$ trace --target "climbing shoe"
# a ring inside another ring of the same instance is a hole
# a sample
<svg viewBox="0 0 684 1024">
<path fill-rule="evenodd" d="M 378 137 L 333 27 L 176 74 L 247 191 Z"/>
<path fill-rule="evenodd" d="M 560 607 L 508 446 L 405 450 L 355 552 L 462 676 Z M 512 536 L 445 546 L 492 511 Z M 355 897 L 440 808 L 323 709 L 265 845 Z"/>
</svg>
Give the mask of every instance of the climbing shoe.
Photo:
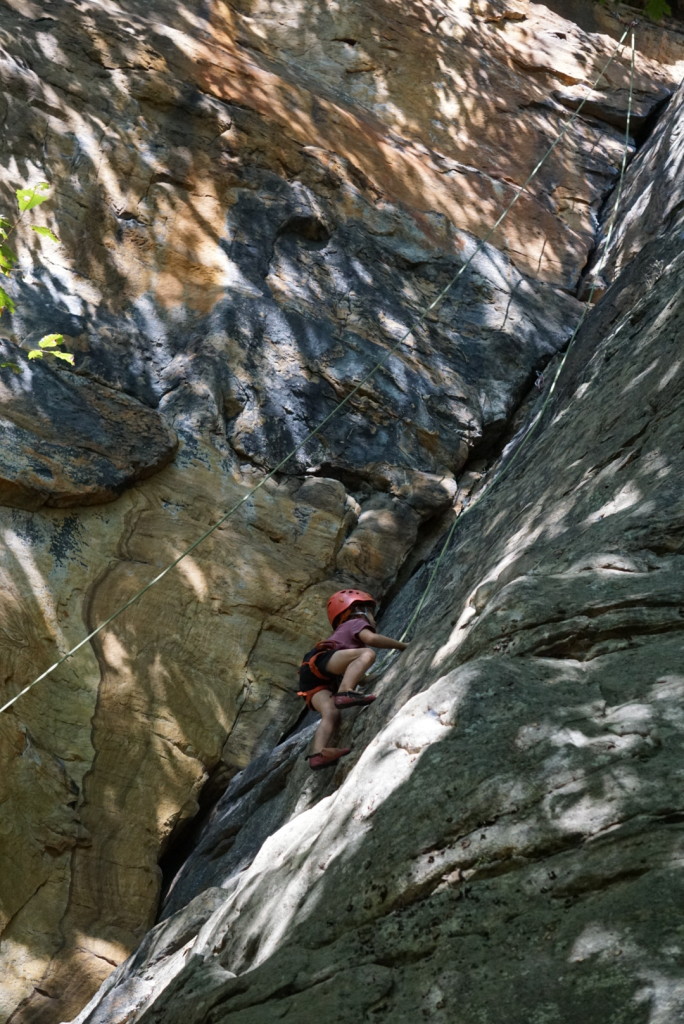
<svg viewBox="0 0 684 1024">
<path fill-rule="evenodd" d="M 334 766 L 340 759 L 351 751 L 351 748 L 323 748 L 323 751 L 307 756 L 310 766 L 314 770 L 318 770 Z"/>
<path fill-rule="evenodd" d="M 372 694 L 365 694 L 359 691 L 352 690 L 336 694 L 333 699 L 336 708 L 344 708 L 367 705 L 375 701 L 376 696 Z"/>
</svg>

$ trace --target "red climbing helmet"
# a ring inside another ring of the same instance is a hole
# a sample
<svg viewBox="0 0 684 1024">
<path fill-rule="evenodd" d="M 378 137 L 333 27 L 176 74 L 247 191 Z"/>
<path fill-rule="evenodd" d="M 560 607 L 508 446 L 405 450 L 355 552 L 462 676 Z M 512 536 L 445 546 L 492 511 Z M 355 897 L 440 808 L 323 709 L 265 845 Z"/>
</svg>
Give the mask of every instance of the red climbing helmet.
<svg viewBox="0 0 684 1024">
<path fill-rule="evenodd" d="M 335 629 L 336 621 L 342 613 L 349 609 L 354 603 L 371 603 L 377 607 L 377 601 L 369 594 L 360 590 L 346 589 L 335 593 L 329 599 L 327 603 L 327 612 L 330 623 Z"/>
</svg>

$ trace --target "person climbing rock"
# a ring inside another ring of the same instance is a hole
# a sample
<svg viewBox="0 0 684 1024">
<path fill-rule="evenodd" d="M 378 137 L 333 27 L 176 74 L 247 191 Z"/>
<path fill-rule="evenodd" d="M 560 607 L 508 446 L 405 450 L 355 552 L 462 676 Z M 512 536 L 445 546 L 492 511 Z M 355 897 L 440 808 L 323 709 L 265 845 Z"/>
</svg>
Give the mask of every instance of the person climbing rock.
<svg viewBox="0 0 684 1024">
<path fill-rule="evenodd" d="M 376 654 L 372 648 L 404 650 L 408 644 L 377 633 L 375 621 L 376 600 L 369 594 L 358 590 L 348 589 L 335 592 L 327 602 L 327 615 L 334 632 L 325 640 L 320 642 L 306 654 L 300 668 L 300 689 L 297 693 L 306 700 L 307 706 L 320 713 L 321 720 L 313 739 L 313 753 L 307 755 L 311 769 L 316 770 L 332 766 L 352 749 L 327 746 L 339 724 L 340 709 L 368 705 L 376 699 L 375 695 L 364 693 L 357 688 L 375 660 Z"/>
</svg>

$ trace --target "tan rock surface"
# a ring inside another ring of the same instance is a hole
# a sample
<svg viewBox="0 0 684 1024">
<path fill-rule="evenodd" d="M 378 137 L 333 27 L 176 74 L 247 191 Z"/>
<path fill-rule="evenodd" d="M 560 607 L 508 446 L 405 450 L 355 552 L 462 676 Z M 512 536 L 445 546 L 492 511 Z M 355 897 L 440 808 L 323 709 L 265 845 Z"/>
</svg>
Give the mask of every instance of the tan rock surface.
<svg viewBox="0 0 684 1024">
<path fill-rule="evenodd" d="M 498 468 L 499 476 L 465 515 L 421 613 L 410 649 L 383 674 L 375 704 L 347 725 L 344 736 L 355 748 L 328 779 L 316 779 L 301 760 L 308 734 L 293 737 L 233 779 L 170 889 L 167 914 L 73 1024 L 254 1024 L 288 1017 L 307 1024 L 328 1016 L 340 1021 L 424 1019 L 449 1024 L 549 1021 L 555 1024 L 679 1024 L 684 1007 L 681 954 L 683 687 L 682 661 L 683 539 L 680 334 L 683 315 L 681 210 L 660 227 L 658 240 L 663 272 L 647 291 L 636 288 L 652 258 L 647 243 L 583 325 L 537 431 Z M 395 633 L 426 591 L 428 568 L 399 594 L 382 626 Z M 684 85 L 660 130 L 676 150 L 671 130 L 684 110 Z M 652 172 L 646 152 L 630 174 L 634 195 Z M 654 222 L 646 211 L 641 226 L 644 243 Z M 680 156 L 663 145 L 661 160 Z"/>
<path fill-rule="evenodd" d="M 564 140 L 457 290 L 419 327 L 415 318 L 463 264 L 568 116 L 567 106 L 552 94 L 591 78 L 613 45 L 529 4 L 343 5 L 321 11 L 307 5 L 39 2 L 12 0 L 1 5 L 2 129 L 12 148 L 1 174 L 3 211 L 25 180 L 51 180 L 55 199 L 40 211 L 64 243 L 38 257 L 36 236 L 20 230 L 21 273 L 10 283 L 19 311 L 3 329 L 28 346 L 47 330 L 64 332 L 76 357 L 76 378 L 117 392 L 181 438 L 176 460 L 105 507 L 0 509 L 3 550 L 0 643 L 3 649 L 2 700 L 10 698 L 158 573 L 309 433 L 357 383 L 362 386 L 340 416 L 169 576 L 2 717 L 2 794 L 11 803 L 1 883 L 3 965 L 1 1014 L 15 1024 L 49 1024 L 77 1012 L 105 975 L 134 948 L 154 918 L 159 891 L 159 858 L 196 805 L 203 784 L 222 764 L 227 776 L 273 745 L 300 712 L 290 687 L 303 645 L 326 629 L 319 609 L 332 586 L 353 581 L 383 593 L 438 529 L 470 451 L 493 446 L 535 375 L 567 340 L 581 307 L 571 295 L 591 248 L 596 216 L 623 153 L 618 121 L 625 107 L 626 53 L 614 67 L 599 105 L 611 108 L 611 123 L 583 121 Z M 673 83 L 672 70 L 638 56 L 638 108 L 653 107 Z M 362 379 L 414 325 L 412 335 L 368 385 Z M 123 487 L 131 459 L 120 450 Z"/>
<path fill-rule="evenodd" d="M 161 846 L 180 820 L 196 811 L 196 796 L 233 728 L 267 703 L 268 713 L 228 759 L 241 764 L 251 755 L 258 732 L 282 728 L 272 687 L 289 685 L 302 626 L 301 614 L 289 625 L 284 610 L 332 564 L 346 514 L 343 487 L 332 480 L 329 491 L 337 495 L 338 514 L 289 499 L 276 487 L 260 494 L 242 527 L 218 531 L 182 568 L 121 617 L 93 646 L 93 653 L 70 662 L 24 698 L 21 712 L 2 717 L 6 729 L 4 785 L 13 824 L 3 851 L 13 869 L 4 875 L 12 884 L 3 892 L 4 946 L 9 955 L 4 981 L 5 999 L 12 1000 L 11 969 L 20 983 L 38 983 L 40 1002 L 65 994 L 65 976 L 74 980 L 69 997 L 82 1002 L 152 922 L 159 886 L 157 863 Z M 219 496 L 229 505 L 246 490 L 229 482 L 215 495 L 215 474 L 199 466 L 195 471 L 170 468 L 107 510 L 81 513 L 62 556 L 33 567 L 34 607 L 21 609 L 7 628 L 6 643 L 14 652 L 22 634 L 48 615 L 55 577 L 69 565 L 69 591 L 63 591 L 55 633 L 46 621 L 44 636 L 26 636 L 20 660 L 15 653 L 3 691 L 6 695 L 38 665 L 54 657 L 55 641 L 64 650 L 125 600 L 196 537 L 204 523 L 193 517 Z M 16 563 L 29 565 L 36 538 L 25 538 L 29 513 L 14 512 Z M 281 662 L 270 665 L 268 648 L 260 657 L 257 640 L 273 618 L 278 634 Z M 65 966 L 44 977 L 45 965 L 54 952 Z M 108 537 L 119 534 L 118 558 L 112 560 Z M 169 534 L 168 508 L 174 504 L 174 531 Z M 79 581 L 73 566 L 80 562 L 86 570 Z M 318 607 L 304 600 L 310 619 Z M 298 567 L 289 565 L 295 549 Z"/>
</svg>

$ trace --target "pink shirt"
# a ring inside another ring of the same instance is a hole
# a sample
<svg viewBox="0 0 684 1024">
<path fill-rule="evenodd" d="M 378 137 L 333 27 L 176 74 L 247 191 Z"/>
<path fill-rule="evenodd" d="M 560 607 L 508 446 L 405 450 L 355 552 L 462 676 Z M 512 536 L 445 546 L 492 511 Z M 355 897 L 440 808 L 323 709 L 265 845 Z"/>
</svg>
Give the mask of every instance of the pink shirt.
<svg viewBox="0 0 684 1024">
<path fill-rule="evenodd" d="M 334 650 L 363 648 L 367 645 L 360 639 L 358 634 L 365 629 L 375 631 L 364 617 L 354 617 L 344 622 L 327 638 L 326 643 L 330 643 L 334 645 Z"/>
</svg>

